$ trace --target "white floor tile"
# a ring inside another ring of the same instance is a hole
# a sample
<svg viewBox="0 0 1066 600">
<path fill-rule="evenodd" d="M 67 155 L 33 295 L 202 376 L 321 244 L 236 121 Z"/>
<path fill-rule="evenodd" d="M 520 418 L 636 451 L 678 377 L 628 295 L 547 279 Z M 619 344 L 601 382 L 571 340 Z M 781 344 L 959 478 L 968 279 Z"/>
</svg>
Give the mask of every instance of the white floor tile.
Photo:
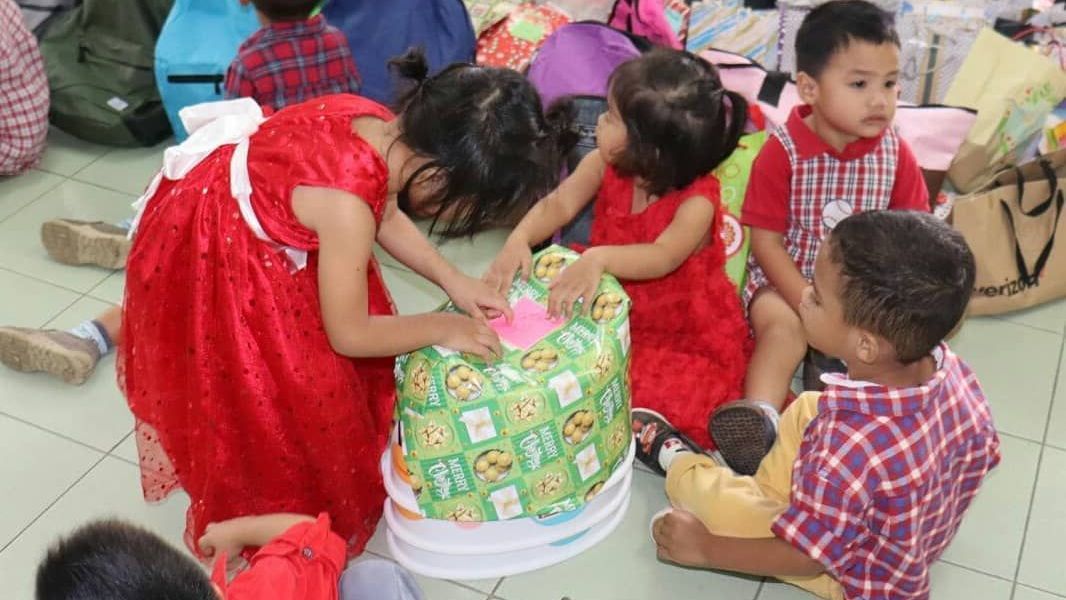
<svg viewBox="0 0 1066 600">
<path fill-rule="evenodd" d="M 961 527 L 942 558 L 948 561 L 973 569 L 1008 579 L 1013 579 L 1019 557 L 1031 493 L 1036 476 L 1040 445 L 1036 443 L 1003 436 L 1001 440 L 1002 462 L 985 480 L 974 502 L 968 511 Z"/>
<path fill-rule="evenodd" d="M 48 143 L 43 158 L 37 169 L 68 177 L 75 174 L 103 155 L 109 152 L 111 148 L 83 141 L 53 127 L 50 131 L 48 137 Z"/>
<path fill-rule="evenodd" d="M 63 178 L 50 173 L 31 171 L 12 177 L 0 177 L 0 221 L 9 217 L 20 209 L 26 206 L 46 192 L 65 182 Z"/>
<path fill-rule="evenodd" d="M 1013 600 L 1062 600 L 1063 596 L 1056 595 L 1043 591 L 1035 589 L 1022 585 L 1018 585 L 1014 592 Z"/>
<path fill-rule="evenodd" d="M 43 326 L 80 298 L 79 294 L 73 291 L 55 286 L 33 278 L 0 268 L 0 288 L 3 300 L 0 304 L 0 325 L 5 325 L 34 328 Z"/>
<path fill-rule="evenodd" d="M 1050 448 L 1045 448 L 1034 498 L 1018 578 L 1019 583 L 1066 596 L 1066 563 L 1063 559 L 1062 544 L 1066 536 L 1066 479 L 1066 451 Z"/>
<path fill-rule="evenodd" d="M 99 464 L 0 555 L 0 581 L 4 582 L 4 597 L 21 600 L 33 598 L 34 575 L 36 567 L 46 551 L 58 538 L 95 519 L 117 517 L 139 524 L 157 533 L 176 547 L 183 548 L 182 539 L 185 523 L 185 511 L 189 500 L 179 493 L 160 505 L 150 505 L 144 502 L 140 492 L 138 468 L 110 457 Z"/>
<path fill-rule="evenodd" d="M 968 321 L 957 336 L 950 342 L 952 347 L 973 369 L 981 383 L 990 403 L 997 428 L 1001 431 L 1038 442 L 1043 440 L 1052 390 L 1059 364 L 1059 355 L 1063 340 L 1062 336 L 997 319 L 975 318 Z"/>
<path fill-rule="evenodd" d="M 161 169 L 163 151 L 173 143 L 172 139 L 150 148 L 119 148 L 111 150 L 73 176 L 77 180 L 140 197 L 155 175 Z"/>
<path fill-rule="evenodd" d="M 114 304 L 119 305 L 123 303 L 125 274 L 125 270 L 118 270 L 107 277 L 100 283 L 89 291 L 89 295 L 95 298 Z"/>
<path fill-rule="evenodd" d="M 102 458 L 101 453 L 0 414 L 0 456 L 5 457 L 0 462 L 0 496 L 3 508 L 0 512 L 0 548 L 6 546 L 26 527 L 94 464 Z M 2 566 L 2 559 L 12 552 L 3 551 L 0 555 L 0 581 L 10 581 Z"/>
<path fill-rule="evenodd" d="M 0 370 L 0 410 L 44 428 L 51 430 L 107 452 L 133 429 L 133 420 L 125 401 L 117 386 L 115 375 L 114 354 L 101 361 L 88 381 L 83 386 L 72 386 L 53 379 L 45 374 L 23 374 L 4 369 Z M 100 301 L 84 298 L 77 302 L 51 323 L 54 328 L 66 329 L 110 306 Z"/>
<path fill-rule="evenodd" d="M 509 600 L 539 600 L 568 597 L 574 600 L 673 598 L 727 598 L 731 600 L 753 599 L 760 584 L 759 579 L 714 572 L 685 569 L 659 562 L 649 532 L 649 523 L 652 516 L 666 505 L 663 478 L 641 472 L 634 472 L 631 504 L 623 523 L 605 540 L 585 553 L 566 562 L 534 572 L 505 578 L 496 594 Z"/>
<path fill-rule="evenodd" d="M 135 437 L 132 432 L 112 451 L 112 455 L 135 464 L 139 464 L 139 456 Z"/>
<path fill-rule="evenodd" d="M 94 267 L 62 265 L 50 259 L 40 242 L 40 229 L 43 222 L 55 218 L 68 218 L 116 222 L 131 216 L 133 196 L 74 181 L 66 181 L 42 196 L 13 216 L 0 223 L 0 266 L 78 291 L 85 292 L 100 283 L 111 271 Z"/>
</svg>

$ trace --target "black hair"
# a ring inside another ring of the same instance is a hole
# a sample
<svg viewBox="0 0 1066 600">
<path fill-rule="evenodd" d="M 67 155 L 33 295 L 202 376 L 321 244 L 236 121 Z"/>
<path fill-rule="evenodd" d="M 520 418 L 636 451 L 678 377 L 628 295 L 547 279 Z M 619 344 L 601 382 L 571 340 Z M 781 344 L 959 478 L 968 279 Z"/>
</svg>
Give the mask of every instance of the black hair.
<svg viewBox="0 0 1066 600">
<path fill-rule="evenodd" d="M 686 187 L 699 177 L 706 175 L 730 156 L 737 146 L 747 120 L 747 101 L 737 93 L 724 89 L 715 66 L 687 52 L 660 48 L 621 64 L 610 77 L 609 94 L 625 125 L 627 136 L 626 147 L 610 161 L 620 172 L 643 179 L 649 193 L 658 195 Z"/>
<path fill-rule="evenodd" d="M 36 573 L 36 600 L 215 600 L 217 595 L 208 577 L 194 560 L 166 542 L 157 535 L 137 526 L 117 520 L 102 520 L 85 525 L 51 547 Z"/>
<path fill-rule="evenodd" d="M 441 183 L 430 202 L 436 205 L 430 230 L 449 238 L 469 236 L 488 227 L 515 222 L 557 185 L 563 159 L 579 138 L 572 109 L 564 103 L 545 113 L 538 93 L 529 81 L 516 71 L 456 63 L 429 77 L 428 65 L 421 49 L 414 48 L 390 62 L 398 74 L 417 83 L 401 97 L 396 107 L 401 131 L 398 140 L 429 162 L 409 178 L 398 198 L 400 208 L 406 212 L 411 209 L 408 194 L 411 185 L 420 175 L 441 176 Z M 452 216 L 441 224 L 441 215 L 452 211 Z"/>
<path fill-rule="evenodd" d="M 880 335 L 891 343 L 900 362 L 908 364 L 923 358 L 950 333 L 963 317 L 973 290 L 976 269 L 973 255 L 963 236 L 931 214 L 914 211 L 868 211 L 844 219 L 833 230 L 828 240 L 829 259 L 841 269 L 842 284 L 841 299 L 846 323 Z"/>
<path fill-rule="evenodd" d="M 892 14 L 865 0 L 834 0 L 814 8 L 804 19 L 796 35 L 796 70 L 815 78 L 819 77 L 827 66 L 835 53 L 844 49 L 854 41 L 862 41 L 877 45 L 889 43 L 901 46 Z"/>
<path fill-rule="evenodd" d="M 256 10 L 269 20 L 273 22 L 298 21 L 307 19 L 311 13 L 321 0 L 251 0 Z"/>
</svg>

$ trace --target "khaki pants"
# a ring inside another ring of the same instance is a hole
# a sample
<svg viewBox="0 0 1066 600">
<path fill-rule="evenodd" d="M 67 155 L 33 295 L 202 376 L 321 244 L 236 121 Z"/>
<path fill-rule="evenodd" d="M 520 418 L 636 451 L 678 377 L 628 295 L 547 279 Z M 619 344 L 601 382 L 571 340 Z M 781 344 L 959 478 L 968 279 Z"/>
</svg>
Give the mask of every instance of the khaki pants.
<svg viewBox="0 0 1066 600">
<path fill-rule="evenodd" d="M 693 454 L 678 457 L 671 466 L 667 477 L 666 492 L 673 505 L 694 513 L 714 535 L 738 538 L 761 538 L 774 537 L 770 526 L 789 506 L 792 471 L 806 427 L 817 414 L 818 393 L 811 392 L 800 395 L 782 415 L 777 440 L 754 477 L 736 475 L 732 470 L 718 465 L 705 456 Z M 802 588 L 820 597 L 835 600 L 843 599 L 843 591 L 839 583 L 827 574 L 811 578 L 779 577 L 782 581 Z"/>
</svg>

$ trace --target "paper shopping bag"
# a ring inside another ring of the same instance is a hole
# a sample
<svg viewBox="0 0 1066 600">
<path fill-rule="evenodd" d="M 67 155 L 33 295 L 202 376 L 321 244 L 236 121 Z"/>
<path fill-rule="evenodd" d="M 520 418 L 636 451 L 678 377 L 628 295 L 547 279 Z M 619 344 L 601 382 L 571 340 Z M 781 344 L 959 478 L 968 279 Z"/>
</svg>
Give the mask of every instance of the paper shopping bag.
<svg viewBox="0 0 1066 600">
<path fill-rule="evenodd" d="M 984 29 L 978 36 L 963 66 L 948 92 L 944 102 L 951 105 L 966 106 L 978 110 L 978 118 L 948 172 L 949 179 L 958 191 L 971 192 L 983 188 L 999 171 L 1016 163 L 1019 149 L 1031 138 L 1040 132 L 1047 116 L 1066 96 L 1066 74 L 1054 61 L 1000 35 L 991 29 Z"/>
<path fill-rule="evenodd" d="M 975 257 L 977 269 L 974 290 L 970 306 L 970 314 L 995 314 L 1019 310 L 1066 296 L 1066 233 L 1061 232 L 1066 227 L 1064 189 L 1066 185 L 1066 150 L 1061 150 L 1015 169 L 1004 171 L 983 191 L 959 198 L 954 207 L 951 218 L 954 227 L 964 235 Z"/>
</svg>

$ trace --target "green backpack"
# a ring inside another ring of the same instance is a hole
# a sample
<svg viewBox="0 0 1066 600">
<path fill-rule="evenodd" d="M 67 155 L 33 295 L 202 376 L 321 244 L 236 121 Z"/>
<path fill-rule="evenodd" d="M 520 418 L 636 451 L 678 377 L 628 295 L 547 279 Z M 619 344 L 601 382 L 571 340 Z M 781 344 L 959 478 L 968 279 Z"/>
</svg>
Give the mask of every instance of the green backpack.
<svg viewBox="0 0 1066 600">
<path fill-rule="evenodd" d="M 726 253 L 726 263 L 725 268 L 728 276 L 736 285 L 738 292 L 742 292 L 746 284 L 747 270 L 747 261 L 750 249 L 750 233 L 747 227 L 741 225 L 740 220 L 742 207 L 753 162 L 768 139 L 768 133 L 764 130 L 741 137 L 738 148 L 713 171 L 720 183 L 723 212 L 722 235 Z"/>
<path fill-rule="evenodd" d="M 154 73 L 154 46 L 174 0 L 84 0 L 83 4 L 57 17 L 44 33 L 39 45 L 45 62 L 51 95 L 50 121 L 70 134 L 94 143 L 118 146 L 151 146 L 164 140 L 172 134 L 157 88 Z"/>
</svg>

